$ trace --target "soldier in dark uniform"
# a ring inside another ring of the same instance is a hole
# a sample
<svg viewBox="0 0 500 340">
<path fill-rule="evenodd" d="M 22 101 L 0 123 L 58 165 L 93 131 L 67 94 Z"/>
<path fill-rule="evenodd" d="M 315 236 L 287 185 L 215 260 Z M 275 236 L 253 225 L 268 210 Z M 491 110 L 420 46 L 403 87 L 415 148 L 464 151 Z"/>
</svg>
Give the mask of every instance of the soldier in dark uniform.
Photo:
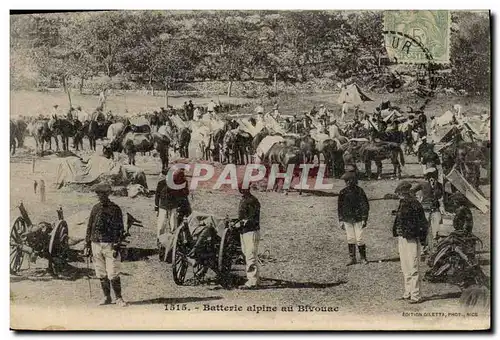
<svg viewBox="0 0 500 340">
<path fill-rule="evenodd" d="M 116 304 L 123 307 L 128 304 L 122 299 L 121 285 L 121 281 L 119 276 L 121 260 L 118 248 L 124 233 L 123 215 L 121 209 L 114 203 L 109 200 L 109 195 L 111 191 L 110 185 L 104 184 L 97 184 L 94 189 L 100 201 L 92 208 L 87 228 L 85 252 L 88 256 L 91 250 L 96 275 L 100 280 L 104 297 L 100 304 L 101 305 L 111 304 L 111 288 L 113 288 L 116 300 Z"/>
<path fill-rule="evenodd" d="M 404 293 L 401 300 L 408 300 L 412 304 L 422 302 L 420 294 L 420 288 L 421 280 L 419 272 L 419 263 L 420 259 L 421 245 L 425 243 L 427 232 L 427 222 L 422 206 L 411 193 L 411 184 L 403 180 L 394 191 L 400 198 L 400 202 L 398 210 L 393 212 L 396 216 L 393 226 L 393 236 L 398 238 L 398 244 L 401 266 L 404 278 Z"/>
<path fill-rule="evenodd" d="M 442 216 L 445 212 L 443 197 L 444 197 L 444 188 L 442 184 L 438 182 L 438 174 L 436 168 L 427 168 L 425 175 L 427 181 L 417 185 L 411 190 L 415 193 L 421 190 L 422 198 L 421 202 L 429 225 L 427 244 L 424 253 L 432 253 L 434 245 L 434 241 L 442 222 Z"/>
<path fill-rule="evenodd" d="M 189 100 L 188 105 L 188 118 L 189 120 L 193 120 L 194 107 L 194 103 L 193 105 L 192 100 Z"/>
<path fill-rule="evenodd" d="M 426 148 L 425 149 L 422 154 L 421 160 L 421 164 L 423 168 L 425 168 L 424 172 L 429 168 L 433 167 L 437 169 L 438 173 L 437 174 L 439 179 L 441 177 L 441 173 L 439 171 L 438 167 L 441 167 L 441 161 L 439 156 L 434 150 L 434 144 L 432 143 L 428 143 Z"/>
<path fill-rule="evenodd" d="M 357 175 L 355 171 L 347 171 L 342 177 L 346 183 L 346 187 L 340 191 L 338 199 L 338 214 L 340 227 L 346 231 L 349 255 L 349 261 L 346 265 L 348 266 L 356 264 L 356 244 L 357 244 L 362 264 L 368 264 L 366 257 L 366 248 L 365 243 L 362 237 L 364 229 L 366 228 L 369 211 L 369 202 L 363 189 L 357 185 Z"/>
<path fill-rule="evenodd" d="M 420 164 L 422 164 L 422 171 L 425 172 L 425 166 L 422 162 L 423 157 L 424 155 L 427 151 L 429 147 L 429 145 L 427 142 L 427 137 L 425 136 L 423 137 L 421 137 L 421 142 L 417 150 L 417 159 Z"/>
<path fill-rule="evenodd" d="M 454 217 L 453 222 L 453 226 L 456 231 L 462 231 L 468 233 L 472 233 L 473 225 L 473 218 L 471 210 L 468 205 L 468 200 L 462 193 L 458 192 L 450 196 L 450 200 L 456 208 Z"/>
<path fill-rule="evenodd" d="M 260 203 L 256 197 L 252 195 L 249 188 L 245 188 L 241 182 L 239 185 L 239 191 L 242 196 L 239 206 L 238 215 L 240 222 L 240 236 L 242 251 L 245 258 L 247 282 L 239 289 L 252 289 L 257 287 L 259 283 L 258 247 L 260 236 Z"/>
<path fill-rule="evenodd" d="M 427 117 L 424 112 L 425 111 L 421 111 L 420 110 L 418 118 L 418 123 L 420 127 L 419 134 L 420 132 L 420 137 L 426 136 L 427 134 Z"/>
<path fill-rule="evenodd" d="M 72 111 L 73 113 L 74 109 L 75 108 L 71 107 L 68 112 L 67 114 L 67 118 L 70 122 L 71 121 L 73 120 L 73 116 Z"/>
</svg>

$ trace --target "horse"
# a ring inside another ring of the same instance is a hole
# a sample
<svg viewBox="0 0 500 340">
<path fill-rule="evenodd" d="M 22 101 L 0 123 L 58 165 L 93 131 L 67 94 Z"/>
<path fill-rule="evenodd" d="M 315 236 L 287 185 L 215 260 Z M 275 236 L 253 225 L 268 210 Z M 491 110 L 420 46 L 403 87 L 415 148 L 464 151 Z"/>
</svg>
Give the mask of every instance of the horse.
<svg viewBox="0 0 500 340">
<path fill-rule="evenodd" d="M 251 149 L 252 136 L 248 132 L 242 131 L 238 128 L 227 131 L 224 135 L 223 140 L 222 153 L 225 161 L 234 164 L 244 164 L 249 162 L 249 156 Z"/>
<path fill-rule="evenodd" d="M 33 127 L 32 134 L 35 140 L 37 153 L 43 154 L 44 144 L 46 142 L 51 143 L 52 132 L 50 128 L 49 129 L 48 121 L 46 120 L 41 120 L 33 122 Z"/>
<path fill-rule="evenodd" d="M 17 146 L 19 147 L 23 147 L 24 145 L 24 138 L 27 132 L 27 128 L 28 126 L 26 122 L 22 119 L 15 119 L 11 120 L 11 124 L 13 123 L 15 126 L 14 133 L 15 133 L 14 137 L 17 142 Z"/>
<path fill-rule="evenodd" d="M 16 150 L 16 137 L 18 133 L 17 126 L 17 125 L 14 121 L 10 120 L 10 150 L 12 153 L 10 154 L 14 155 Z"/>
<path fill-rule="evenodd" d="M 343 156 L 345 165 L 358 161 L 358 160 L 364 163 L 365 167 L 365 173 L 368 179 L 372 177 L 371 168 L 371 164 L 373 160 L 377 167 L 377 179 L 381 179 L 382 169 L 382 160 L 386 159 L 390 159 L 394 169 L 393 175 L 400 179 L 401 177 L 401 169 L 405 164 L 403 151 L 400 145 L 396 143 L 386 142 L 371 142 L 367 143 L 361 143 L 357 145 L 349 145 L 345 151 Z"/>
<path fill-rule="evenodd" d="M 81 121 L 75 119 L 74 123 L 75 133 L 73 139 L 73 148 L 77 151 L 79 151 L 79 146 L 83 151 L 83 138 L 85 134 L 85 130 L 84 126 Z"/>
<path fill-rule="evenodd" d="M 117 122 L 109 125 L 106 134 L 107 139 L 109 140 L 113 140 L 117 135 L 121 133 L 125 126 L 126 125 L 122 122 Z"/>
<path fill-rule="evenodd" d="M 109 155 L 115 152 L 123 152 L 128 156 L 130 164 L 135 166 L 135 156 L 137 152 L 149 152 L 155 150 L 159 153 L 162 164 L 162 170 L 168 170 L 168 151 L 170 144 L 170 139 L 165 135 L 158 133 L 137 133 L 129 131 L 124 131 L 124 132 L 111 141 L 109 145 L 103 146 L 103 153 Z"/>
<path fill-rule="evenodd" d="M 294 165 L 294 169 L 290 183 L 292 183 L 294 178 L 298 176 L 297 166 L 301 164 L 302 158 L 302 153 L 299 147 L 295 146 L 289 146 L 282 142 L 279 142 L 272 145 L 264 157 L 264 160 L 267 165 L 278 164 L 280 172 L 285 171 L 289 165 Z M 273 187 L 273 190 L 277 191 L 279 181 L 276 181 Z M 299 188 L 299 194 L 302 194 L 302 190 L 303 189 Z M 281 179 L 281 181 L 284 185 L 284 179 Z M 287 194 L 288 190 L 285 190 L 285 194 Z"/>
<path fill-rule="evenodd" d="M 88 140 L 89 138 L 90 149 L 94 151 L 96 150 L 96 142 L 98 139 L 102 139 L 107 137 L 109 128 L 113 123 L 110 121 L 99 122 L 95 120 L 88 121 L 88 124 L 86 129 L 86 133 Z M 121 123 L 116 123 L 119 124 Z"/>
<path fill-rule="evenodd" d="M 69 137 L 74 137 L 76 130 L 74 124 L 70 120 L 66 119 L 61 119 L 54 115 L 52 122 L 52 126 L 53 134 L 56 140 L 56 147 L 58 148 L 57 140 L 57 136 L 61 136 L 63 151 L 69 151 Z"/>
</svg>

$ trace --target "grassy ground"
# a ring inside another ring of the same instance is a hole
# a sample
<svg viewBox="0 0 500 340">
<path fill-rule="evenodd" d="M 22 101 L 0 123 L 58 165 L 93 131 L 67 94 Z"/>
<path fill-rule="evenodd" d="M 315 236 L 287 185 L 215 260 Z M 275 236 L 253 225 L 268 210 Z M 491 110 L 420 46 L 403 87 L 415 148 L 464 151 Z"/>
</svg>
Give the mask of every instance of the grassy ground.
<svg viewBox="0 0 500 340">
<path fill-rule="evenodd" d="M 367 266 L 358 265 L 346 268 L 347 252 L 344 232 L 337 225 L 337 194 L 343 186 L 341 181 L 329 179 L 334 183 L 334 189 L 326 192 L 309 192 L 299 196 L 295 191 L 286 196 L 277 193 L 255 192 L 262 205 L 262 240 L 259 253 L 268 252 L 275 261 L 265 262 L 262 268 L 263 289 L 255 291 L 222 290 L 211 284 L 189 287 L 176 286 L 173 281 L 170 266 L 158 260 L 155 254 L 156 242 L 155 238 L 156 218 L 153 208 L 153 199 L 142 197 L 135 198 L 113 197 L 114 201 L 123 209 L 144 222 L 145 228 L 133 230 L 130 246 L 141 255 L 136 260 L 122 263 L 124 297 L 132 303 L 127 312 L 155 316 L 164 315 L 164 303 L 186 303 L 189 309 L 202 308 L 202 304 L 247 305 L 260 304 L 283 306 L 295 306 L 309 304 L 315 306 L 339 306 L 338 317 L 355 315 L 370 326 L 370 320 L 394 319 L 425 327 L 438 327 L 445 330 L 452 323 L 465 323 L 472 320 L 463 318 L 433 319 L 401 319 L 402 312 L 457 312 L 460 290 L 452 285 L 423 283 L 422 292 L 427 301 L 419 305 L 410 305 L 394 300 L 402 294 L 403 283 L 396 243 L 391 231 L 393 218 L 389 212 L 397 208 L 398 200 L 384 199 L 385 195 L 393 192 L 398 182 L 388 179 L 360 183 L 369 198 L 371 211 L 365 238 L 370 262 Z M 93 194 L 56 190 L 52 187 L 57 167 L 57 160 L 46 157 L 37 161 L 35 174 L 31 172 L 31 154 L 25 149 L 11 159 L 11 219 L 17 216 L 16 204 L 22 199 L 34 222 L 56 220 L 56 208 L 62 205 L 66 217 L 90 210 L 96 200 Z M 85 313 L 97 313 L 92 308 L 101 296 L 98 280 L 90 279 L 91 291 L 90 297 L 86 275 L 94 272 L 86 270 L 86 264 L 81 262 L 72 263 L 75 269 L 71 280 L 53 279 L 42 275 L 46 262 L 40 260 L 11 278 L 11 305 L 16 310 L 30 309 L 51 311 L 84 309 Z M 236 216 L 239 197 L 235 193 L 201 189 L 195 191 L 191 200 L 194 210 L 221 216 Z M 474 210 L 474 233 L 484 241 L 484 247 L 480 254 L 484 272 L 490 275 L 490 217 Z M 138 166 L 144 168 L 153 189 L 159 168 L 159 160 L 148 157 L 138 157 Z M 47 184 L 47 202 L 42 204 L 33 192 L 33 179 L 44 178 Z M 328 96 L 316 96 L 308 98 L 297 98 L 293 101 L 306 107 L 311 103 L 332 102 L 336 99 Z M 418 176 L 421 170 L 413 158 L 408 158 L 406 170 L 409 176 Z M 36 94 L 31 101 L 31 107 L 51 102 L 55 97 L 43 99 L 45 95 Z M 20 110 L 29 104 L 19 102 L 20 94 L 13 94 L 13 110 Z M 70 226 L 70 236 L 81 236 L 85 226 Z M 163 318 L 162 328 L 177 327 L 172 318 Z M 279 313 L 266 313 L 267 322 L 280 319 Z M 192 327 L 203 324 L 203 313 L 201 319 L 192 319 Z M 99 313 L 111 313 L 114 306 L 101 308 Z M 388 173 L 392 167 L 385 165 L 384 172 Z M 420 270 L 423 274 L 427 268 L 423 263 Z M 491 187 L 485 186 L 482 191 L 488 193 Z M 134 101 L 151 101 L 150 97 Z M 294 314 L 294 318 L 301 320 L 300 314 Z M 243 314 L 247 321 L 252 315 Z M 218 317 L 231 315 L 222 313 Z M 28 146 L 33 144 L 29 138 Z"/>
</svg>

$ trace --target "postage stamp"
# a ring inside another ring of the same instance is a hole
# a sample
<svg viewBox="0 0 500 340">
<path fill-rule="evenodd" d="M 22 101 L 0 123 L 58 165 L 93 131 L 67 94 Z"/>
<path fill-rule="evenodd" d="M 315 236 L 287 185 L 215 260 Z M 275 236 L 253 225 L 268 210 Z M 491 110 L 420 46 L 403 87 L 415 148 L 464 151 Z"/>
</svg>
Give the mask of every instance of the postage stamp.
<svg viewBox="0 0 500 340">
<path fill-rule="evenodd" d="M 422 46 L 426 48 L 432 57 L 433 63 L 449 63 L 450 51 L 450 32 L 451 16 L 449 11 L 419 10 L 411 11 L 386 11 L 384 14 L 384 30 L 389 33 L 385 35 L 385 44 L 387 52 L 390 58 L 401 62 L 419 64 L 430 62 L 427 54 L 422 50 Z"/>
</svg>

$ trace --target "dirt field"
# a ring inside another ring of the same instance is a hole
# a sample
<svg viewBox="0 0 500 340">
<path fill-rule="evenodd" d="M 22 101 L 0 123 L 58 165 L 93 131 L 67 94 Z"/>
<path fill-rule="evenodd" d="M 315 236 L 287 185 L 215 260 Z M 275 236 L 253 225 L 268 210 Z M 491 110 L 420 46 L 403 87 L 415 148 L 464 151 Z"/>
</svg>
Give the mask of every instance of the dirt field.
<svg viewBox="0 0 500 340">
<path fill-rule="evenodd" d="M 145 229 L 133 229 L 130 246 L 138 255 L 134 261 L 123 262 L 122 275 L 124 297 L 131 304 L 129 313 L 151 311 L 163 313 L 166 304 L 185 303 L 191 309 L 207 304 L 224 304 L 294 306 L 303 305 L 340 307 L 336 315 L 351 315 L 399 317 L 402 312 L 459 312 L 458 301 L 460 290 L 452 285 L 423 283 L 422 292 L 426 301 L 418 306 L 395 301 L 403 292 L 403 283 L 396 242 L 392 235 L 393 217 L 390 212 L 397 207 L 399 201 L 383 197 L 393 192 L 398 182 L 387 177 L 383 180 L 360 182 L 370 201 L 371 211 L 365 236 L 370 264 L 345 267 L 347 252 L 345 233 L 338 227 L 337 210 L 337 194 L 343 186 L 342 181 L 334 180 L 334 190 L 326 192 L 307 192 L 300 197 L 295 191 L 286 196 L 278 193 L 254 192 L 262 204 L 260 253 L 269 252 L 273 261 L 265 261 L 262 268 L 263 288 L 255 291 L 224 290 L 211 283 L 199 286 L 179 287 L 173 282 L 170 265 L 160 262 L 156 254 L 154 198 L 111 197 L 121 208 L 144 222 Z M 96 200 L 93 194 L 53 189 L 57 161 L 48 156 L 36 161 L 36 172 L 32 174 L 32 156 L 29 149 L 21 149 L 11 160 L 11 220 L 17 216 L 16 205 L 22 200 L 34 222 L 56 220 L 56 209 L 62 205 L 66 217 L 91 209 Z M 75 268 L 69 279 L 55 279 L 42 274 L 47 262 L 40 260 L 32 264 L 11 278 L 11 297 L 12 311 L 39 308 L 54 310 L 73 308 L 92 308 L 100 298 L 99 280 L 92 278 L 90 297 L 87 275 L 94 275 L 83 262 L 70 263 Z M 222 216 L 236 216 L 239 195 L 208 190 L 196 190 L 191 200 L 194 210 Z M 49 108 L 56 96 L 43 94 L 13 93 L 11 97 L 11 115 L 39 113 L 39 109 Z M 485 273 L 490 276 L 490 216 L 473 209 L 474 221 L 474 233 L 483 240 L 484 246 L 480 255 Z M 160 161 L 149 157 L 138 157 L 138 166 L 145 169 L 151 189 L 155 188 Z M 47 186 L 47 202 L 42 204 L 33 192 L 33 179 L 45 178 Z M 406 176 L 419 181 L 420 168 L 413 157 L 407 157 Z M 305 107 L 312 103 L 333 103 L 335 96 L 304 97 Z M 470 110 L 480 111 L 488 107 L 488 102 L 470 101 L 460 103 Z M 437 111 L 462 99 L 439 101 L 433 108 Z M 82 226 L 70 226 L 69 234 L 81 232 Z M 127 98 L 127 108 L 140 107 L 131 99 Z M 393 167 L 385 163 L 383 173 L 389 173 Z M 110 104 L 119 107 L 118 97 L 110 100 Z M 112 305 L 100 308 L 109 312 L 117 308 Z M 491 189 L 488 185 L 481 188 L 488 196 Z M 85 97 L 75 103 L 87 106 Z M 427 268 L 423 263 L 419 271 L 423 274 Z M 30 137 L 27 142 L 28 148 L 34 144 Z M 176 327 L 166 322 L 165 328 Z M 268 312 L 270 319 L 278 316 Z M 290 106 L 283 105 L 285 113 Z M 156 102 L 149 105 L 164 106 Z M 66 100 L 59 95 L 58 100 Z"/>
</svg>

